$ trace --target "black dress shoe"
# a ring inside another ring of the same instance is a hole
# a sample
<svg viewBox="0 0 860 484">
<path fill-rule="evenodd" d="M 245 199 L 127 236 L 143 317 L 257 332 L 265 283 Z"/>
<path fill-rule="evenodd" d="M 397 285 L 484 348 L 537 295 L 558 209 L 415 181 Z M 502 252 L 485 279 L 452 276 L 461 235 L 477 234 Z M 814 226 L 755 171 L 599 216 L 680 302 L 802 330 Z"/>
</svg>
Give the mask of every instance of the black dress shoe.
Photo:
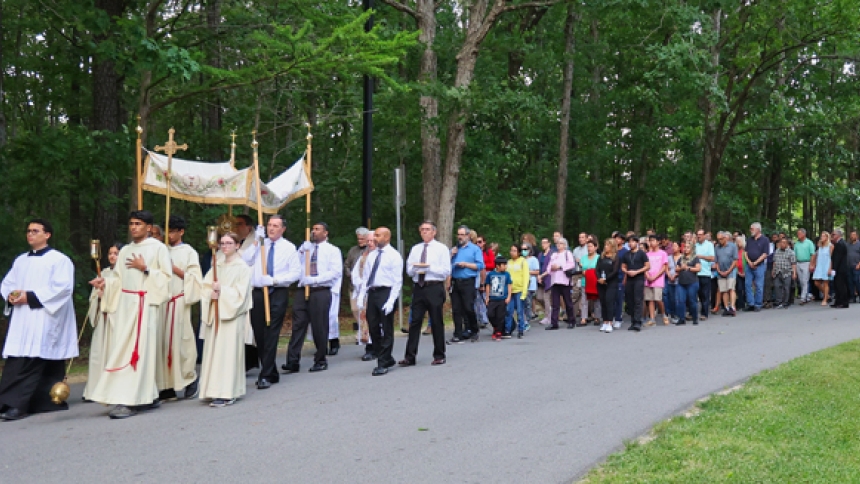
<svg viewBox="0 0 860 484">
<path fill-rule="evenodd" d="M 258 381 L 257 380 L 256 385 L 258 390 L 263 390 L 268 389 L 271 387 L 271 383 L 266 379 L 262 379 Z"/>
<path fill-rule="evenodd" d="M 384 364 L 383 364 L 378 365 L 381 367 L 388 368 L 394 367 L 396 365 L 396 361 L 392 359 L 388 362 Z"/>
<path fill-rule="evenodd" d="M 377 367 L 372 371 L 372 376 L 379 376 L 384 375 L 388 373 L 388 368 L 384 367 Z"/>
<path fill-rule="evenodd" d="M 296 364 L 290 365 L 286 364 L 282 364 L 281 368 L 285 374 L 299 373 L 300 369 L 300 365 Z"/>
<path fill-rule="evenodd" d="M 334 356 L 338 354 L 339 350 L 339 346 L 335 347 L 333 347 L 328 350 L 327 355 L 330 356 Z"/>
<path fill-rule="evenodd" d="M 545 330 L 557 330 L 560 328 L 557 326 L 549 326 L 545 327 Z"/>
<path fill-rule="evenodd" d="M 23 412 L 16 408 L 13 407 L 8 409 L 0 415 L 0 419 L 1 418 L 8 421 L 19 420 L 29 417 L 29 414 Z"/>
<path fill-rule="evenodd" d="M 371 361 L 375 358 L 373 354 L 371 353 L 366 353 L 361 357 L 361 361 L 366 361 L 364 362 Z"/>
<path fill-rule="evenodd" d="M 318 362 L 313 365 L 309 370 L 309 372 L 317 372 L 327 370 L 328 367 L 327 362 Z"/>
</svg>

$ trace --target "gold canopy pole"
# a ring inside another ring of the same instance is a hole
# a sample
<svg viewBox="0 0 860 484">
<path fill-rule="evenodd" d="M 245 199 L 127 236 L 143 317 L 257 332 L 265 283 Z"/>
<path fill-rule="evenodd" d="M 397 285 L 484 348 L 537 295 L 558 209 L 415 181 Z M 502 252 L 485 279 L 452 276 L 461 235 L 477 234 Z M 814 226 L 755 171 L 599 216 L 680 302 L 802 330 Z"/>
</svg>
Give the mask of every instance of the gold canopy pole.
<svg viewBox="0 0 860 484">
<path fill-rule="evenodd" d="M 138 124 L 136 128 L 137 137 L 136 144 L 136 155 L 137 177 L 137 210 L 142 210 L 143 208 L 142 190 L 143 180 L 142 151 L 142 142 L 141 137 L 143 129 L 140 125 L 141 116 L 139 114 L 137 117 Z"/>
<path fill-rule="evenodd" d="M 187 151 L 188 145 L 186 144 L 178 145 L 174 140 L 175 129 L 171 127 L 168 132 L 169 136 L 168 142 L 163 146 L 155 146 L 155 151 L 163 151 L 168 157 L 168 165 L 166 175 L 166 221 L 164 227 L 164 243 L 168 245 L 169 223 L 170 212 L 171 190 L 172 164 L 173 155 L 179 150 Z"/>
<path fill-rule="evenodd" d="M 258 153 L 258 143 L 256 139 L 256 130 L 252 131 L 253 140 L 252 144 L 253 152 L 253 157 L 254 169 L 256 176 L 256 196 L 257 202 L 258 224 L 263 227 L 263 217 L 261 191 L 261 179 L 259 170 Z M 269 297 L 269 293 L 267 288 L 263 288 L 265 316 L 267 326 L 269 326 L 271 321 Z M 264 240 L 260 240 L 260 254 L 262 274 L 264 275 L 268 273 L 267 268 L 267 261 Z"/>
<path fill-rule="evenodd" d="M 232 140 L 231 145 L 231 149 L 230 164 L 231 168 L 235 169 L 235 154 L 236 142 L 235 144 L 236 134 L 235 129 L 231 131 L 231 136 Z M 228 207 L 228 216 L 233 217 L 232 208 L 232 203 Z"/>
<path fill-rule="evenodd" d="M 310 179 L 311 169 L 312 143 L 311 124 L 306 122 L 306 126 L 308 130 L 307 138 L 306 161 L 305 159 L 307 175 Z M 306 196 L 306 240 L 310 241 L 311 221 L 311 193 L 309 192 Z M 310 276 L 310 254 L 306 252 L 305 255 L 305 268 L 306 276 Z M 305 286 L 305 297 L 307 301 L 309 298 L 309 286 Z"/>
</svg>

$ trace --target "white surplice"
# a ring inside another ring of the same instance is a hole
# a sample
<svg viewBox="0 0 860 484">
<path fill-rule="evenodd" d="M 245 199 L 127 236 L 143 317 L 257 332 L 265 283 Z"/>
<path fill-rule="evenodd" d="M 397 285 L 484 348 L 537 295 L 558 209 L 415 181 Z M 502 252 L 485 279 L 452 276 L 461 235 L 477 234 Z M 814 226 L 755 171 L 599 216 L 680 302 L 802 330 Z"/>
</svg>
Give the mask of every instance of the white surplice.
<svg viewBox="0 0 860 484">
<path fill-rule="evenodd" d="M 77 331 L 72 295 L 74 284 L 74 266 L 69 258 L 57 250 L 49 247 L 38 251 L 31 251 L 21 255 L 15 260 L 11 269 L 0 284 L 0 292 L 4 300 L 8 300 L 10 293 L 17 290 L 33 293 L 43 307 L 33 308 L 26 304 L 13 307 L 10 319 L 8 331 L 3 351 L 3 357 L 30 357 L 51 360 L 62 360 L 78 356 Z"/>
<path fill-rule="evenodd" d="M 157 338 L 157 326 L 161 307 L 168 299 L 172 268 L 169 251 L 163 243 L 153 238 L 148 238 L 139 243 L 130 243 L 120 251 L 115 269 L 105 277 L 105 288 L 102 300 L 102 311 L 108 313 L 111 333 L 106 353 L 105 370 L 90 396 L 91 400 L 106 404 L 137 405 L 149 404 L 158 398 L 155 375 Z M 142 256 L 147 266 L 150 275 L 125 266 L 127 260 L 134 256 Z"/>
</svg>

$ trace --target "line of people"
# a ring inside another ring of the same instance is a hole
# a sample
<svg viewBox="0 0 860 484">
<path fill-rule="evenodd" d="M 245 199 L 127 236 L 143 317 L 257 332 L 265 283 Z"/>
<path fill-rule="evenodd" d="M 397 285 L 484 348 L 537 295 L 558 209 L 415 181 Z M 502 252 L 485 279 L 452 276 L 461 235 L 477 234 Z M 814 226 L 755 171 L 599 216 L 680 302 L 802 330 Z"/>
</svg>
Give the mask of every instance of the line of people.
<svg viewBox="0 0 860 484">
<path fill-rule="evenodd" d="M 559 232 L 539 242 L 529 233 L 502 258 L 486 239 L 464 225 L 457 228 L 457 244 L 451 249 L 436 240 L 436 224 L 426 220 L 417 227 L 421 238 L 405 259 L 391 245 L 391 232 L 384 227 L 356 230 L 357 243 L 343 261 L 341 250 L 328 242 L 329 228 L 323 221 L 313 225 L 310 239 L 297 248 L 284 238 L 286 221 L 276 214 L 255 230 L 250 216 L 237 216 L 233 232 L 221 236 L 215 266 L 204 273 L 197 252 L 183 241 L 187 222 L 179 216 L 170 217 L 167 246 L 156 237 L 160 232 L 148 211 L 134 211 L 129 216 L 130 243 L 111 246 L 108 255 L 110 266 L 90 282 L 93 288 L 88 318 L 94 329 L 85 399 L 113 406 L 107 415 L 120 420 L 160 406 L 162 401 L 198 397 L 215 408 L 231 405 L 246 394 L 245 373 L 259 366 L 256 388 L 264 391 L 281 380 L 275 358 L 293 284 L 292 330 L 285 363 L 280 368 L 284 375 L 299 372 L 302 348 L 309 331 L 315 347 L 311 372 L 323 372 L 340 347 L 338 317 L 342 279 L 346 278 L 358 342 L 365 345 L 364 361 L 376 361 L 372 376 L 386 375 L 393 366 L 416 366 L 425 314 L 433 343 L 431 366 L 446 364 L 446 346 L 478 341 L 482 329 L 491 324 L 492 341 L 524 337 L 535 322 L 549 330 L 597 325 L 607 334 L 621 328 L 626 312 L 632 332 L 657 325 L 699 324 L 713 314 L 735 317 L 739 301 L 746 311 L 788 307 L 797 292 L 803 305 L 818 291 L 826 305 L 831 288 L 835 294 L 832 307 L 845 308 L 860 289 L 860 244 L 854 231 L 846 244 L 839 229 L 821 235 L 817 248 L 800 228 L 797 242 L 778 234 L 768 241 L 757 222 L 750 227 L 750 236 L 719 231 L 714 244 L 708 231 L 687 232 L 678 242 L 651 232 L 643 237 L 615 232 L 601 244 L 595 236 L 581 232 L 573 249 Z M 70 259 L 47 244 L 54 233 L 49 222 L 36 218 L 28 224 L 27 237 L 31 250 L 18 258 L 0 287 L 11 320 L 3 354 L 7 361 L 0 383 L 0 419 L 18 420 L 30 414 L 69 408 L 47 401 L 47 389 L 66 375 L 63 360 L 77 356 L 76 325 L 72 302 L 73 268 Z M 405 276 L 413 280 L 407 344 L 401 361 L 394 358 L 394 311 Z M 195 370 L 198 356 L 190 308 L 200 302 L 200 337 L 203 341 L 200 374 Z M 442 310 L 450 296 L 454 330 L 446 341 Z"/>
</svg>

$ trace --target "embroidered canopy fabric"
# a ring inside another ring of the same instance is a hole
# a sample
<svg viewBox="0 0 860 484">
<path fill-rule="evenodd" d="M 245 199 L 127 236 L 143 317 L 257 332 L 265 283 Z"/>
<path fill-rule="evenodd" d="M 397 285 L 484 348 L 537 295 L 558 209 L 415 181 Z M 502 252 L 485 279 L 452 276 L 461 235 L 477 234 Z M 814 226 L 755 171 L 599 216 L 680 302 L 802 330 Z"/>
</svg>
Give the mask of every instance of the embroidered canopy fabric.
<svg viewBox="0 0 860 484">
<path fill-rule="evenodd" d="M 206 162 L 185 160 L 174 157 L 172 161 L 171 197 L 199 203 L 214 204 L 245 205 L 253 209 L 257 209 L 256 186 L 257 177 L 252 167 L 237 170 L 228 162 Z M 263 213 L 275 213 L 291 201 L 312 192 L 314 188 L 312 181 L 307 172 L 307 166 L 304 155 L 285 171 L 269 182 L 261 184 L 262 209 Z M 148 151 L 144 164 L 143 189 L 152 192 L 166 195 L 167 156 Z"/>
</svg>

